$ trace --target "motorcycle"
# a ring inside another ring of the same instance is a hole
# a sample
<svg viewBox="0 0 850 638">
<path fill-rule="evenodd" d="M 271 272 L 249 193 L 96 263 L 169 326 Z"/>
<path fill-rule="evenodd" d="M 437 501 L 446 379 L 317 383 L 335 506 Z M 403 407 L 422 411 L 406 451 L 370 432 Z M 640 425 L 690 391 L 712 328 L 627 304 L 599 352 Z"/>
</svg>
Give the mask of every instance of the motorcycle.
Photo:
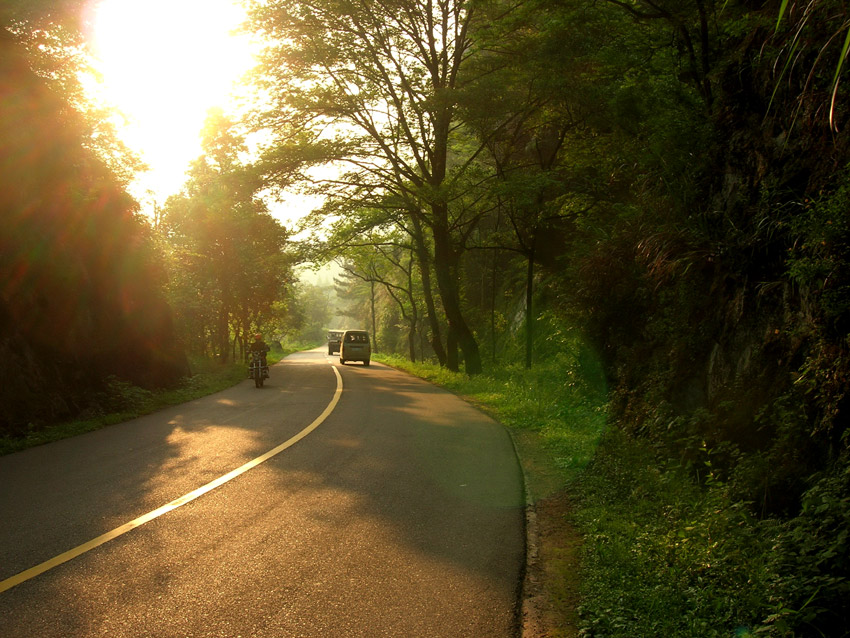
<svg viewBox="0 0 850 638">
<path fill-rule="evenodd" d="M 256 351 L 251 351 L 248 371 L 249 377 L 255 381 L 255 387 L 259 388 L 263 387 L 264 380 L 269 377 L 269 367 L 263 364 L 263 353 Z"/>
</svg>

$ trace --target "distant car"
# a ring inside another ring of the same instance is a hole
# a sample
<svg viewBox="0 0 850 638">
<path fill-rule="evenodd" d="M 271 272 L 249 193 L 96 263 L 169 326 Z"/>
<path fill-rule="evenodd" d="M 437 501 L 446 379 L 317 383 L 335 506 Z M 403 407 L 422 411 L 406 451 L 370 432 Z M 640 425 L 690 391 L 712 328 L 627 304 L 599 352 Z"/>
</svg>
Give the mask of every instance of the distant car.
<svg viewBox="0 0 850 638">
<path fill-rule="evenodd" d="M 328 355 L 332 355 L 340 351 L 340 340 L 342 336 L 344 331 L 340 330 L 332 330 L 328 332 L 327 340 L 328 338 Z"/>
<path fill-rule="evenodd" d="M 340 354 L 340 363 L 344 364 L 349 361 L 362 361 L 366 366 L 370 365 L 371 351 L 371 346 L 368 332 L 361 330 L 346 330 L 341 337 Z"/>
</svg>

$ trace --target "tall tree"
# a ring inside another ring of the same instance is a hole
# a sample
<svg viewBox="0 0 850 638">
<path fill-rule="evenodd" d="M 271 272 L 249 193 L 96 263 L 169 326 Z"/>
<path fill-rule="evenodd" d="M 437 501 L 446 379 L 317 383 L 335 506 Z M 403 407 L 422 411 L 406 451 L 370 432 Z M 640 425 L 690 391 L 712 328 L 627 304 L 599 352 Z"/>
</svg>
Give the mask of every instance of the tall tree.
<svg viewBox="0 0 850 638">
<path fill-rule="evenodd" d="M 4 380 L 0 402 L 0 430 L 9 433 L 76 415 L 93 404 L 110 374 L 149 387 L 172 385 L 186 370 L 185 354 L 175 338 L 170 309 L 162 296 L 160 264 L 144 223 L 135 214 L 137 206 L 123 188 L 122 181 L 89 145 L 88 124 L 50 80 L 35 72 L 31 54 L 3 25 L 0 29 L 0 262 L 0 375 Z"/>
<path fill-rule="evenodd" d="M 464 68 L 472 51 L 471 33 L 479 15 L 476 3 L 469 0 L 396 0 L 389 2 L 338 0 L 298 1 L 276 0 L 256 5 L 253 15 L 254 27 L 265 36 L 268 46 L 262 68 L 263 87 L 271 98 L 273 108 L 259 121 L 276 135 L 276 143 L 268 155 L 270 176 L 277 174 L 274 164 L 294 161 L 293 148 L 302 147 L 302 157 L 313 162 L 343 162 L 348 172 L 340 179 L 323 181 L 326 195 L 342 200 L 391 193 L 407 202 L 402 210 L 428 231 L 434 252 L 434 272 L 449 327 L 463 353 L 467 372 L 476 373 L 482 369 L 478 343 L 464 316 L 460 283 L 460 245 L 452 234 L 456 227 L 452 208 L 462 194 L 459 183 L 482 146 L 456 144 L 461 131 L 457 108 Z"/>
<path fill-rule="evenodd" d="M 268 322 L 274 315 L 275 302 L 282 301 L 291 278 L 291 260 L 285 252 L 288 233 L 268 212 L 266 205 L 257 195 L 258 183 L 239 158 L 245 144 L 230 121 L 219 112 L 213 112 L 208 122 L 203 143 L 205 154 L 194 163 L 183 193 L 166 201 L 161 228 L 172 250 L 172 291 L 176 309 L 190 338 L 196 339 L 196 347 L 205 350 L 209 344 L 215 353 L 224 360 L 228 359 L 232 349 L 230 343 L 243 343 L 248 332 L 269 327 Z"/>
</svg>

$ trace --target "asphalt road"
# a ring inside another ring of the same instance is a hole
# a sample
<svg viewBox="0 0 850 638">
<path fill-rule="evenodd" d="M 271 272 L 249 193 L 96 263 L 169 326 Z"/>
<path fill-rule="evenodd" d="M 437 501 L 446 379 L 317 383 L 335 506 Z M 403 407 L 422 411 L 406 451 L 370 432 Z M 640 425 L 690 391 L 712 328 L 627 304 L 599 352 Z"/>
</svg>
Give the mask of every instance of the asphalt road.
<svg viewBox="0 0 850 638">
<path fill-rule="evenodd" d="M 257 390 L 249 380 L 232 389 L 106 429 L 0 458 L 0 581 L 14 585 L 0 592 L 0 638 L 262 637 L 513 637 L 519 634 L 519 590 L 525 558 L 521 476 L 509 437 L 504 429 L 451 394 L 383 365 L 340 364 L 317 350 L 291 356 L 273 368 L 266 387 Z M 185 496 L 288 441 L 276 455 L 194 499 L 20 583 L 16 576 Z"/>
</svg>

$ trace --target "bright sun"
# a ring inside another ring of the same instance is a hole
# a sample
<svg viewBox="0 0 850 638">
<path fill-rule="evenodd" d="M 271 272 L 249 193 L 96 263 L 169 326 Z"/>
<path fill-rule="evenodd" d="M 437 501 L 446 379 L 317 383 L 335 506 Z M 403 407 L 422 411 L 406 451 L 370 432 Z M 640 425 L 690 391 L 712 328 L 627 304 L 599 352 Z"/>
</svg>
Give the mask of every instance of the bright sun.
<svg viewBox="0 0 850 638">
<path fill-rule="evenodd" d="M 126 116 L 128 122 L 119 126 L 120 137 L 152 168 L 150 172 L 140 177 L 134 189 L 137 196 L 151 190 L 159 203 L 179 190 L 185 179 L 184 173 L 189 163 L 201 154 L 199 135 L 207 112 L 213 106 L 226 106 L 234 86 L 253 63 L 252 49 L 246 36 L 232 33 L 245 18 L 245 11 L 236 0 L 100 0 L 93 9 L 92 34 L 97 66 L 103 77 L 99 92 Z"/>
</svg>

